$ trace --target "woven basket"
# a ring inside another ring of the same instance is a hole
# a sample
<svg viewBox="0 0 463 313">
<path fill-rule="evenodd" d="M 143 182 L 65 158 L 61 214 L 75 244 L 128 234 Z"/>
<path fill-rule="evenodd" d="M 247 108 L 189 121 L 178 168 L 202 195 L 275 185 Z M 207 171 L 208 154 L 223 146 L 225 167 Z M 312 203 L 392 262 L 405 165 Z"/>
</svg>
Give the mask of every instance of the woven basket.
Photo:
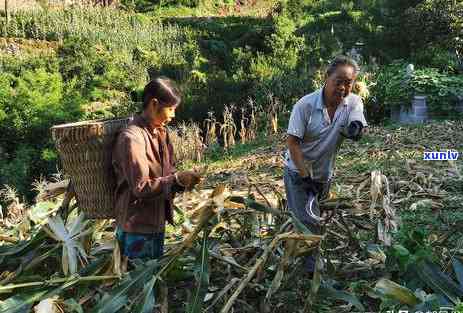
<svg viewBox="0 0 463 313">
<path fill-rule="evenodd" d="M 85 213 L 86 217 L 91 219 L 110 218 L 115 218 L 114 207 L 114 197 L 115 181 L 112 168 L 111 154 L 113 145 L 120 130 L 126 128 L 128 123 L 133 118 L 124 118 L 120 119 L 112 119 L 88 121 L 58 125 L 51 128 L 52 133 L 52 137 L 55 142 L 65 173 L 69 175 L 73 183 L 76 194 L 77 205 Z"/>
</svg>

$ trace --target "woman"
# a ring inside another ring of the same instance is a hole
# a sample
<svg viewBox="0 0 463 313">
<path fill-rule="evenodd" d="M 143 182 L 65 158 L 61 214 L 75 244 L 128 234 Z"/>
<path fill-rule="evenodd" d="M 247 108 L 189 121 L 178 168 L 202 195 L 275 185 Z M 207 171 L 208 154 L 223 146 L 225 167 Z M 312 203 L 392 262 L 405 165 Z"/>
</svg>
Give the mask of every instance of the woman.
<svg viewBox="0 0 463 313">
<path fill-rule="evenodd" d="M 115 207 L 117 228 L 116 233 L 121 249 L 121 253 L 129 259 L 140 258 L 144 260 L 158 258 L 163 255 L 164 243 L 165 222 L 173 223 L 173 199 L 176 192 L 192 189 L 200 180 L 200 176 L 192 171 L 186 171 L 176 172 L 174 165 L 174 149 L 170 142 L 166 126 L 175 116 L 175 112 L 181 101 L 181 96 L 179 90 L 173 81 L 164 77 L 159 77 L 148 83 L 144 89 L 143 98 L 143 112 L 135 116 L 126 129 L 121 132 L 113 149 L 113 164 L 117 182 Z"/>
<path fill-rule="evenodd" d="M 367 125 L 363 112 L 363 104 L 361 98 L 351 92 L 359 70 L 357 63 L 350 58 L 343 56 L 338 56 L 329 65 L 326 73 L 324 86 L 320 89 L 301 98 L 293 107 L 287 132 L 288 136 L 287 143 L 288 148 L 285 160 L 284 181 L 287 198 L 288 207 L 313 233 L 320 234 L 320 213 L 317 203 L 317 199 L 327 197 L 333 175 L 336 155 L 344 138 L 359 140 Z M 310 256 L 307 260 L 308 273 L 314 273 L 315 258 Z"/>
</svg>

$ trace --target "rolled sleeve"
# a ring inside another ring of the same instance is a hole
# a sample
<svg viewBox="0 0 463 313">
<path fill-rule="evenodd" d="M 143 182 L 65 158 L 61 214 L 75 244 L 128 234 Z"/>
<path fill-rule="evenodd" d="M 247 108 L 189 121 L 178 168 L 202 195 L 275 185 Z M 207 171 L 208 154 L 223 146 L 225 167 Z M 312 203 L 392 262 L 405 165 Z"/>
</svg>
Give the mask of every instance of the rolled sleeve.
<svg viewBox="0 0 463 313">
<path fill-rule="evenodd" d="M 352 109 L 349 114 L 349 124 L 354 121 L 360 121 L 363 125 L 364 127 L 368 126 L 366 119 L 364 115 L 364 108 L 363 103 L 360 99 Z"/>
<path fill-rule="evenodd" d="M 162 194 L 167 197 L 175 181 L 175 176 L 171 175 L 155 178 L 150 178 L 149 165 L 148 167 L 149 162 L 144 152 L 146 148 L 143 140 L 134 136 L 127 135 L 122 138 L 122 141 L 119 146 L 126 151 L 122 154 L 126 156 L 126 158 L 122 160 L 122 167 L 128 182 L 129 187 L 135 197 L 140 198 L 150 198 L 158 196 Z"/>
<path fill-rule="evenodd" d="M 287 131 L 287 134 L 303 139 L 306 131 L 307 119 L 308 117 L 306 112 L 303 107 L 303 102 L 297 102 L 294 106 L 292 111 L 291 114 Z"/>
</svg>

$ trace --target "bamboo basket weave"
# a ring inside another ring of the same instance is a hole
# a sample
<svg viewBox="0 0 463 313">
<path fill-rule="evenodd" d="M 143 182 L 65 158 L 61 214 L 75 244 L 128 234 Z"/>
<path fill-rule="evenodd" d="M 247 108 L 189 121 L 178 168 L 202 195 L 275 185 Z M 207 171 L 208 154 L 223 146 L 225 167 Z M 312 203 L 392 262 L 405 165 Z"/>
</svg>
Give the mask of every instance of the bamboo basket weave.
<svg viewBox="0 0 463 313">
<path fill-rule="evenodd" d="M 77 205 L 85 214 L 87 218 L 94 219 L 115 218 L 114 205 L 114 191 L 116 182 L 113 173 L 111 155 L 112 148 L 119 131 L 127 127 L 128 122 L 133 118 L 124 118 L 120 119 L 111 119 L 87 121 L 58 125 L 51 128 L 52 136 L 57 148 L 62 164 L 64 170 L 71 178 L 76 195 Z"/>
</svg>

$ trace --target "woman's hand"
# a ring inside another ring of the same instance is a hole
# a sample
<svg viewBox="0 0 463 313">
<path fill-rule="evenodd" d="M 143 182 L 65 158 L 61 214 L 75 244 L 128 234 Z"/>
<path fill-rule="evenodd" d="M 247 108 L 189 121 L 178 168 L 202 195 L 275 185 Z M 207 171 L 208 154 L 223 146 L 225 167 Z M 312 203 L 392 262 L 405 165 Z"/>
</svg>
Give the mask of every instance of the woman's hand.
<svg viewBox="0 0 463 313">
<path fill-rule="evenodd" d="M 193 187 L 199 183 L 201 179 L 201 175 L 199 173 L 192 171 L 180 171 L 175 174 L 176 182 L 187 190 L 191 190 Z"/>
</svg>

